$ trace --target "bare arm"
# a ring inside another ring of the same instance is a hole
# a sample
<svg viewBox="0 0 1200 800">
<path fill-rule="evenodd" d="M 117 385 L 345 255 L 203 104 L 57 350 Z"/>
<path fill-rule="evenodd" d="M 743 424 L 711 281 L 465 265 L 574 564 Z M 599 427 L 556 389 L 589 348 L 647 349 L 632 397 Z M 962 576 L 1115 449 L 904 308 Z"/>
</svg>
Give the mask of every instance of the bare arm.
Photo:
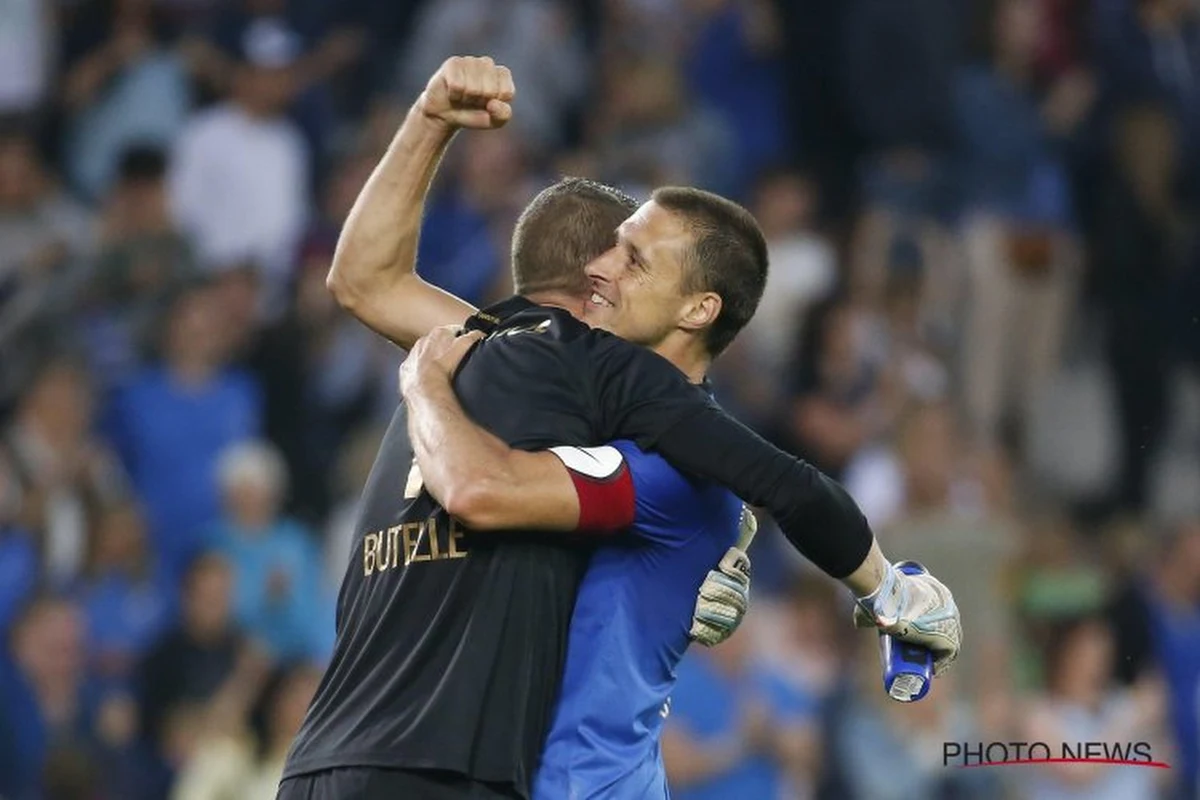
<svg viewBox="0 0 1200 800">
<path fill-rule="evenodd" d="M 439 368 L 430 368 L 417 351 L 406 361 L 404 382 L 405 398 L 408 405 L 410 438 L 425 487 L 450 514 L 475 531 L 514 529 L 557 531 L 575 531 L 580 521 L 580 503 L 576 488 L 564 464 L 553 453 L 517 451 L 469 419 L 456 398 L 448 373 Z M 478 335 L 460 337 L 452 346 L 463 352 L 478 339 Z"/>
<path fill-rule="evenodd" d="M 493 65 L 490 59 L 451 58 L 433 76 L 360 193 L 342 230 L 326 285 L 341 306 L 374 331 L 406 349 L 435 326 L 461 323 L 476 309 L 422 279 L 415 273 L 417 246 L 426 197 L 438 166 L 458 127 L 485 129 L 503 126 L 511 115 L 512 83 L 507 69 Z"/>
</svg>

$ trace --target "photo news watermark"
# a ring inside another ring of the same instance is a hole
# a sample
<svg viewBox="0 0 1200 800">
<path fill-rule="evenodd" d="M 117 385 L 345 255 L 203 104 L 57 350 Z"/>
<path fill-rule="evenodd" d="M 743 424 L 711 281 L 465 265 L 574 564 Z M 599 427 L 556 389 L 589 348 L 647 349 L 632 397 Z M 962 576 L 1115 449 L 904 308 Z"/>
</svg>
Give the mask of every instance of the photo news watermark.
<svg viewBox="0 0 1200 800">
<path fill-rule="evenodd" d="M 1064 742 L 1054 745 L 1043 742 L 967 742 L 943 742 L 942 760 L 945 767 L 989 767 L 1046 764 L 1107 764 L 1167 769 L 1171 765 L 1155 759 L 1150 742 L 1106 742 L 1096 741 Z"/>
</svg>

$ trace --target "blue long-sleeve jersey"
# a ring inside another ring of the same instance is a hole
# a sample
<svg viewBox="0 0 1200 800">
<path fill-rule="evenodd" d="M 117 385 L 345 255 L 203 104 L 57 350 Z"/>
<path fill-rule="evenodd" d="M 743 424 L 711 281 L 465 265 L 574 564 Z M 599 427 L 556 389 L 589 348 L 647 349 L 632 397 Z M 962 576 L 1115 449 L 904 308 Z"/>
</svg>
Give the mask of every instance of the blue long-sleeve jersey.
<svg viewBox="0 0 1200 800">
<path fill-rule="evenodd" d="M 665 798 L 669 796 L 658 743 L 678 665 L 685 652 L 698 590 L 706 575 L 736 541 L 741 504 L 733 494 L 719 485 L 686 479 L 657 455 L 645 453 L 629 442 L 615 442 L 633 476 L 636 508 L 635 523 L 619 538 L 595 552 L 579 591 L 571 623 L 567 659 L 560 696 L 535 783 L 534 800 Z"/>
</svg>

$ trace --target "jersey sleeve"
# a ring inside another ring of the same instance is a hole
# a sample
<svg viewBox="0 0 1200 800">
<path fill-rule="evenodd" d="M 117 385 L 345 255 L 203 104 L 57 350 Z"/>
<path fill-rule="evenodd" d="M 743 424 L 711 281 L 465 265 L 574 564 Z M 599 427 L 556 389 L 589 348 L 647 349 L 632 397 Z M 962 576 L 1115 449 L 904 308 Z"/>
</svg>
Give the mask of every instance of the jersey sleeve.
<svg viewBox="0 0 1200 800">
<path fill-rule="evenodd" d="M 579 504 L 579 520 L 575 530 L 582 532 L 614 532 L 624 529 L 634 522 L 636 510 L 635 488 L 631 472 L 622 452 L 611 445 L 596 447 L 558 446 L 550 448 L 549 452 L 556 456 L 566 469 L 574 487 Z"/>
<path fill-rule="evenodd" d="M 609 439 L 630 438 L 643 448 L 655 450 L 676 468 L 688 474 L 723 484 L 748 504 L 768 509 L 792 545 L 826 574 L 842 579 L 860 566 L 873 543 L 873 535 L 861 511 L 842 487 L 806 462 L 780 450 L 731 417 L 667 361 L 643 348 L 609 336 L 596 339 L 596 348 L 588 362 L 600 406 L 599 413 Z"/>
<path fill-rule="evenodd" d="M 696 500 L 694 487 L 690 486 L 659 457 L 646 453 L 629 440 L 613 442 L 611 447 L 622 455 L 632 479 L 634 501 L 634 525 L 630 530 L 638 537 L 660 543 L 675 545 L 683 544 L 692 538 L 695 528 L 680 523 L 693 515 L 697 509 L 687 501 Z"/>
</svg>

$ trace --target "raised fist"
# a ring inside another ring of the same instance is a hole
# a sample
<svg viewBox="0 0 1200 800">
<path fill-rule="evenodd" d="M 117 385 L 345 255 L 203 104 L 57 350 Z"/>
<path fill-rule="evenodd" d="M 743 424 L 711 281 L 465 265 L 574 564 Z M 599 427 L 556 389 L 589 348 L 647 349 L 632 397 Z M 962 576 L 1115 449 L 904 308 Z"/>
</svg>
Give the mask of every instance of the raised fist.
<svg viewBox="0 0 1200 800">
<path fill-rule="evenodd" d="M 490 57 L 459 57 L 448 58 L 432 77 L 418 102 L 424 115 L 452 129 L 492 129 L 504 126 L 512 117 L 511 104 L 515 91 L 511 73 L 507 67 L 496 65 Z"/>
</svg>

